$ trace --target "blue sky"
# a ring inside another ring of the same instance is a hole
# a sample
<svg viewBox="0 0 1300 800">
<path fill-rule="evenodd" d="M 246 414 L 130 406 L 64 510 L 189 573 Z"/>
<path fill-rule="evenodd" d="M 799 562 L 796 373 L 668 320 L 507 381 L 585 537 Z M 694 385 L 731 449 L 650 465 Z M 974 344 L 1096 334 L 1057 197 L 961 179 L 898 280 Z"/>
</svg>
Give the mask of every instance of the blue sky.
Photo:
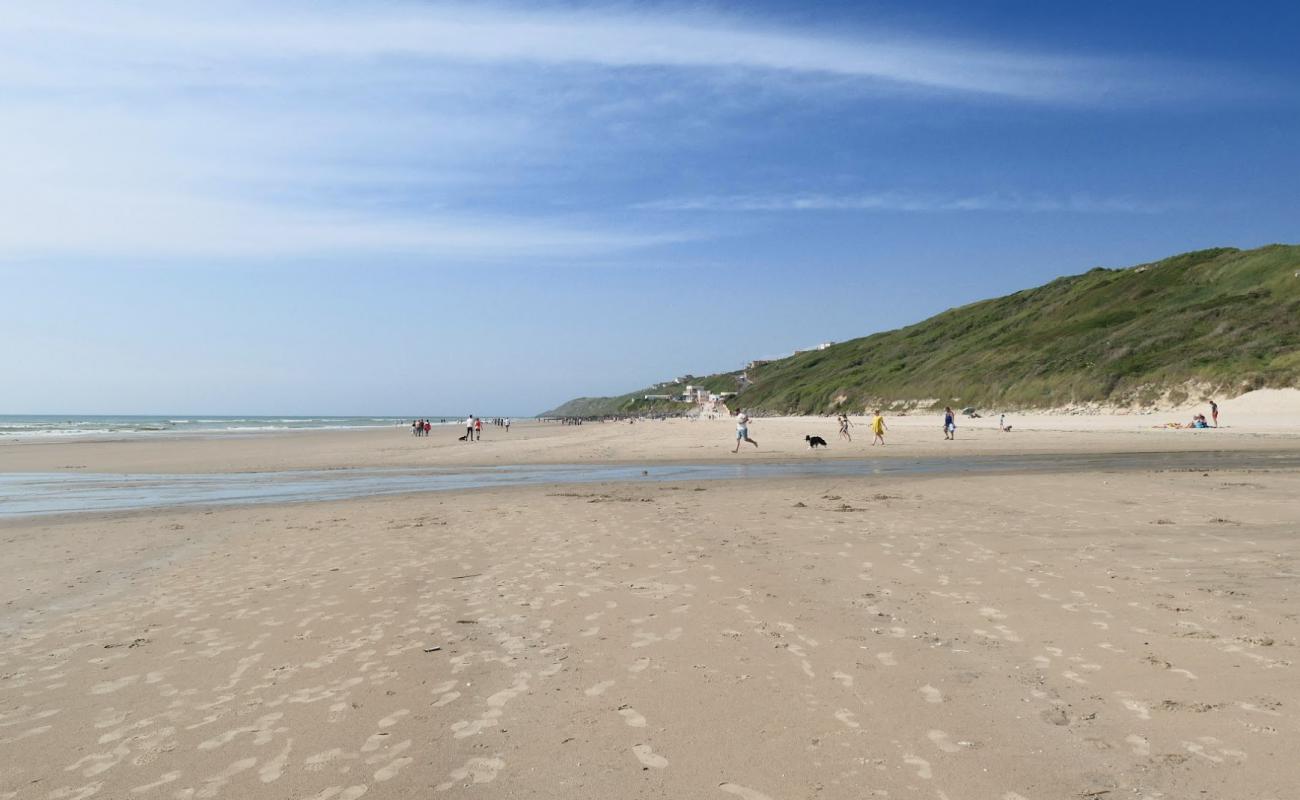
<svg viewBox="0 0 1300 800">
<path fill-rule="evenodd" d="M 575 395 L 620 392 L 686 372 L 702 373 L 913 322 L 943 309 L 1101 265 L 1122 266 L 1200 247 L 1300 241 L 1300 58 L 1292 40 L 1300 15 L 1290 4 L 897 2 L 531 4 L 18 2 L 0 6 L 0 271 L 5 293 L 0 413 L 534 413 Z"/>
</svg>

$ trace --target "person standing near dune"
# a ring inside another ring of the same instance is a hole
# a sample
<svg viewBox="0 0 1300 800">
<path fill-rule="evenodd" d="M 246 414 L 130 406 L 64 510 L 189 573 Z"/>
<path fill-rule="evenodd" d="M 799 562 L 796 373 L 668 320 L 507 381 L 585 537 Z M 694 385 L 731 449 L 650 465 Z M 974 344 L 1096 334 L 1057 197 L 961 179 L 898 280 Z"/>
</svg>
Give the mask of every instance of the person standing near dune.
<svg viewBox="0 0 1300 800">
<path fill-rule="evenodd" d="M 945 440 L 954 440 L 956 427 L 955 424 L 955 416 L 951 407 L 945 407 L 943 426 L 944 436 Z"/>
<path fill-rule="evenodd" d="M 1216 429 L 1219 425 L 1218 421 L 1219 419 L 1219 412 L 1217 403 L 1211 399 L 1209 403 L 1211 410 L 1211 414 L 1213 422 L 1213 425 Z"/>
<path fill-rule="evenodd" d="M 873 419 L 871 420 L 870 427 L 874 435 L 872 446 L 879 444 L 883 446 L 885 444 L 884 435 L 887 429 L 882 413 L 878 408 L 874 413 Z"/>
</svg>

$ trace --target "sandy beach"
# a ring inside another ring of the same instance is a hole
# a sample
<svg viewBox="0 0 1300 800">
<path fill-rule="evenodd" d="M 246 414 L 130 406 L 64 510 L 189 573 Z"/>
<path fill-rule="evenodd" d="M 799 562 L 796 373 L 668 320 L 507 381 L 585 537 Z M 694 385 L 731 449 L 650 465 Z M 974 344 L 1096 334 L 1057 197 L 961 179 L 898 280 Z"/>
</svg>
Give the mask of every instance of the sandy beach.
<svg viewBox="0 0 1300 800">
<path fill-rule="evenodd" d="M 464 429 L 458 425 L 437 427 L 428 438 L 412 437 L 407 428 L 271 433 L 242 436 L 150 436 L 115 438 L 98 437 L 0 441 L 0 472 L 34 472 L 219 473 L 367 467 L 442 467 L 551 464 L 647 464 L 729 460 L 734 442 L 734 423 L 724 417 L 715 419 L 588 423 L 581 426 L 529 421 L 514 424 L 509 432 L 487 425 L 480 442 L 457 441 Z M 750 429 L 760 448 L 746 446 L 740 459 L 757 460 L 1025 455 L 1061 453 L 1132 453 L 1300 450 L 1300 390 L 1265 390 L 1246 395 L 1225 406 L 1224 427 L 1211 430 L 1170 430 L 1164 424 L 1188 421 L 1198 406 L 1144 414 L 1012 414 L 1010 434 L 998 430 L 998 416 L 958 420 L 957 441 L 945 442 L 940 434 L 941 416 L 931 412 L 888 417 L 887 446 L 872 447 L 867 417 L 853 416 L 852 443 L 839 439 L 835 417 L 772 417 L 755 419 Z M 810 453 L 804 435 L 821 435 L 830 446 Z"/>
<path fill-rule="evenodd" d="M 331 798 L 445 796 L 496 798 L 996 798 L 1290 798 L 1299 777 L 1292 755 L 1300 696 L 1294 676 L 1300 474 L 1293 470 L 1138 471 L 986 476 L 862 477 L 544 486 L 324 502 L 0 519 L 0 798 Z M 204 471 L 384 465 L 731 459 L 728 421 L 572 426 L 529 424 L 470 445 L 380 431 L 211 439 L 7 444 L 0 448 L 3 470 Z M 1243 426 L 1210 431 L 1158 431 L 1130 421 L 1039 422 L 1006 434 L 968 422 L 948 444 L 928 417 L 891 420 L 890 454 L 1143 451 L 1300 450 L 1296 433 Z M 801 432 L 829 420 L 758 419 L 751 431 L 765 446 L 733 458 L 845 458 L 846 446 L 810 455 Z"/>
</svg>

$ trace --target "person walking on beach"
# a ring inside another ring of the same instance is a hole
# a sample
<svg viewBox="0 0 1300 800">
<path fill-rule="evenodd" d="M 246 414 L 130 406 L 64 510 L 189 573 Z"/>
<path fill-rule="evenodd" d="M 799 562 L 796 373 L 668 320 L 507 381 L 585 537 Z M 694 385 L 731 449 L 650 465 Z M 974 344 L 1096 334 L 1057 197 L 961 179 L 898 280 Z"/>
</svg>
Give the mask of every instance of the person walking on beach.
<svg viewBox="0 0 1300 800">
<path fill-rule="evenodd" d="M 475 418 L 474 423 L 474 428 L 475 436 L 476 440 L 481 439 L 482 426 L 482 422 L 480 418 Z"/>
<path fill-rule="evenodd" d="M 743 409 L 739 409 L 735 418 L 737 427 L 736 434 L 736 445 L 732 453 L 738 453 L 741 442 L 747 442 L 757 447 L 758 443 L 750 438 L 748 434 L 748 424 L 750 419 Z"/>
<path fill-rule="evenodd" d="M 1219 417 L 1219 412 L 1217 403 L 1211 399 L 1210 402 L 1211 414 L 1213 422 L 1213 427 L 1217 428 L 1219 425 L 1218 421 Z"/>
<path fill-rule="evenodd" d="M 852 440 L 849 430 L 852 424 L 847 414 L 843 414 L 839 415 L 839 433 L 840 437 L 851 442 Z"/>
<path fill-rule="evenodd" d="M 874 413 L 873 419 L 871 420 L 870 427 L 874 435 L 872 446 L 879 444 L 883 446 L 885 444 L 884 435 L 887 429 L 884 419 L 880 410 L 878 408 Z"/>
<path fill-rule="evenodd" d="M 430 436 L 431 432 L 432 426 L 431 422 L 426 419 L 423 424 L 423 435 L 427 437 Z"/>
<path fill-rule="evenodd" d="M 465 441 L 470 442 L 474 441 L 474 431 L 475 417 L 471 414 L 466 420 L 466 430 Z"/>
<path fill-rule="evenodd" d="M 955 431 L 956 429 L 954 413 L 951 407 L 945 407 L 943 427 L 944 436 L 945 440 L 955 440 Z"/>
<path fill-rule="evenodd" d="M 511 422 L 511 418 L 505 418 L 504 423 L 504 427 L 506 432 L 508 433 L 510 428 Z"/>
<path fill-rule="evenodd" d="M 412 422 L 412 431 L 413 435 L 418 436 L 420 428 L 418 420 Z"/>
</svg>

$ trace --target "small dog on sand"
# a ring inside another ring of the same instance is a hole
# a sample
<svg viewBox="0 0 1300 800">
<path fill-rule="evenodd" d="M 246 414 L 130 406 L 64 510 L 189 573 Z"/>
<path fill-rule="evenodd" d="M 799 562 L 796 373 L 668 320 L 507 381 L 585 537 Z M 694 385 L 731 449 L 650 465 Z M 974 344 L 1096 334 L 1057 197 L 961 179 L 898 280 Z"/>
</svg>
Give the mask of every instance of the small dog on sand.
<svg viewBox="0 0 1300 800">
<path fill-rule="evenodd" d="M 805 440 L 811 448 L 815 449 L 820 446 L 825 447 L 827 446 L 827 442 L 820 436 L 809 436 L 805 435 Z"/>
<path fill-rule="evenodd" d="M 458 437 L 458 441 L 463 441 L 461 442 L 467 441 L 467 438 L 468 434 Z"/>
</svg>

